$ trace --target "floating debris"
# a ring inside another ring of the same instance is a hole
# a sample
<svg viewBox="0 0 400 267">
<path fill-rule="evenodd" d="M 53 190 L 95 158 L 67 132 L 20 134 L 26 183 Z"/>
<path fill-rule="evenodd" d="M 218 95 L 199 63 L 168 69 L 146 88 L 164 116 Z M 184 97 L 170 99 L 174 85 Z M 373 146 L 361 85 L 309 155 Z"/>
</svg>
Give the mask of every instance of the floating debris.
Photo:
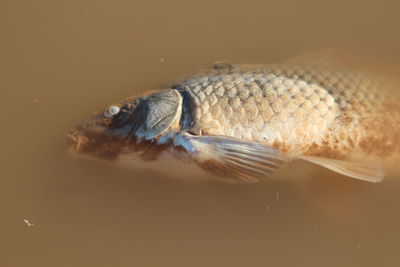
<svg viewBox="0 0 400 267">
<path fill-rule="evenodd" d="M 34 226 L 34 223 L 32 223 L 27 219 L 23 219 L 24 223 L 29 227 Z"/>
<path fill-rule="evenodd" d="M 279 196 L 279 192 L 276 192 L 276 199 L 279 200 L 280 194 Z"/>
<path fill-rule="evenodd" d="M 161 58 L 159 62 L 162 63 L 165 61 L 165 58 Z"/>
<path fill-rule="evenodd" d="M 39 100 L 38 99 L 34 99 L 33 102 L 34 103 L 39 103 Z"/>
<path fill-rule="evenodd" d="M 221 70 L 225 69 L 232 68 L 232 64 L 224 61 L 217 61 L 219 62 L 215 62 L 213 65 L 213 68 L 217 70 Z"/>
</svg>

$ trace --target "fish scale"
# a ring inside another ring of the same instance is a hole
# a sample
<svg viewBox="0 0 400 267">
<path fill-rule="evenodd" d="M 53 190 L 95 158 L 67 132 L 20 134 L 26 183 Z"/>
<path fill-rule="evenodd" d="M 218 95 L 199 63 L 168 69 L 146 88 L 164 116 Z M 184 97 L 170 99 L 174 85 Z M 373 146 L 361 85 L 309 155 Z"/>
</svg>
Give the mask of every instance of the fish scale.
<svg viewBox="0 0 400 267">
<path fill-rule="evenodd" d="M 335 149 L 338 157 L 353 152 L 366 152 L 371 150 L 363 148 L 363 142 L 384 142 L 388 135 L 379 131 L 367 130 L 369 124 L 377 125 L 381 129 L 384 124 L 389 125 L 388 129 L 400 129 L 395 125 L 399 119 L 399 111 L 395 110 L 388 113 L 384 107 L 389 101 L 385 84 L 377 78 L 372 78 L 361 72 L 328 68 L 315 68 L 307 66 L 276 65 L 278 66 L 237 66 L 224 70 L 211 70 L 194 74 L 192 78 L 181 81 L 179 87 L 189 93 L 193 100 L 194 125 L 192 131 L 210 135 L 224 135 L 273 145 L 292 153 L 315 153 L 319 149 L 319 153 L 326 153 L 327 148 Z M 378 147 L 375 151 L 376 154 L 383 153 Z M 398 151 L 398 147 L 393 147 L 393 152 Z"/>
</svg>

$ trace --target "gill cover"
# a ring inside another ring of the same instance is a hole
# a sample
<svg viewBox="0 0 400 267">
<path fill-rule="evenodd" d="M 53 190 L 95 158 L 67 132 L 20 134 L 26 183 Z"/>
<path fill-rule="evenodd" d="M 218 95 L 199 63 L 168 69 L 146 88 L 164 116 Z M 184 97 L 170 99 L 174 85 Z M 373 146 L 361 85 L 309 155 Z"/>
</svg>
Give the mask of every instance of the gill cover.
<svg viewBox="0 0 400 267">
<path fill-rule="evenodd" d="M 130 135 L 136 137 L 139 141 L 143 139 L 148 140 L 158 137 L 171 130 L 178 130 L 180 118 L 182 111 L 182 97 L 178 91 L 174 89 L 170 89 L 168 90 L 160 91 L 143 98 L 136 109 L 132 117 L 132 123 L 133 127 Z"/>
</svg>

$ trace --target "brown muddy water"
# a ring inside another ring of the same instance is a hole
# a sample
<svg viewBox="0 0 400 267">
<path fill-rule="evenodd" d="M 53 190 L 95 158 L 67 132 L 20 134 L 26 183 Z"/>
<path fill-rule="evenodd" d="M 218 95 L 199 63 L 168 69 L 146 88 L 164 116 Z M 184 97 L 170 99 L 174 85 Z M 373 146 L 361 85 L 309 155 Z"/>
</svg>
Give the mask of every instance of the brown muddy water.
<svg viewBox="0 0 400 267">
<path fill-rule="evenodd" d="M 395 172 L 379 185 L 352 180 L 309 165 L 300 165 L 297 172 L 282 171 L 279 175 L 287 177 L 253 185 L 230 185 L 215 181 L 190 181 L 173 179 L 173 175 L 147 171 L 130 172 L 99 164 L 66 157 L 65 132 L 97 110 L 134 93 L 156 88 L 174 77 L 205 67 L 218 60 L 227 60 L 238 63 L 265 63 L 278 61 L 303 52 L 324 47 L 341 47 L 373 60 L 384 60 L 391 64 L 400 63 L 400 2 L 396 0 L 368 1 L 253 1 L 49 1 L 1 0 L 0 5 L 0 77 L 2 122 L 1 127 L 0 228 L 0 266 L 216 266 L 400 266 L 400 174 Z"/>
</svg>

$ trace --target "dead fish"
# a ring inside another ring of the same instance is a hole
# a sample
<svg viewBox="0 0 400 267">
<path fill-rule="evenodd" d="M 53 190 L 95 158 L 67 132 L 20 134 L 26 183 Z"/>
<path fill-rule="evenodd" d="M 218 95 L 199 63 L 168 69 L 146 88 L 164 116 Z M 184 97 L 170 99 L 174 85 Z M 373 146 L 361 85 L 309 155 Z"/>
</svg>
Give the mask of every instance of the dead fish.
<svg viewBox="0 0 400 267">
<path fill-rule="evenodd" d="M 171 167 L 178 173 L 188 166 L 196 166 L 229 182 L 256 182 L 270 176 L 279 168 L 295 160 L 304 160 L 324 167 L 347 176 L 372 182 L 380 182 L 384 176 L 384 162 L 398 159 L 400 148 L 400 104 L 398 92 L 382 79 L 352 66 L 348 67 L 328 57 L 299 57 L 280 64 L 258 65 L 237 65 L 221 62 L 209 69 L 192 74 L 161 90 L 130 98 L 112 105 L 80 125 L 68 136 L 74 140 L 74 153 L 122 165 L 141 167 L 142 165 Z"/>
</svg>

